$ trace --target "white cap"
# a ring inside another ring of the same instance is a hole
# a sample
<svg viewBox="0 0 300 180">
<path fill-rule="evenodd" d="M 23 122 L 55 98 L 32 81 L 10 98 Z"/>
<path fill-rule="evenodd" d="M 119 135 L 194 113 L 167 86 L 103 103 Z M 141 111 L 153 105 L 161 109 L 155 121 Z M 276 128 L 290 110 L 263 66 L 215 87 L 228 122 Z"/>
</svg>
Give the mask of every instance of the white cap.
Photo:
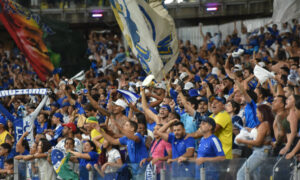
<svg viewBox="0 0 300 180">
<path fill-rule="evenodd" d="M 232 53 L 232 57 L 235 58 L 240 57 L 244 52 L 244 50 L 242 49 L 237 49 L 239 50 Z"/>
<path fill-rule="evenodd" d="M 112 50 L 111 49 L 107 49 L 107 54 L 110 55 L 112 54 Z"/>
<path fill-rule="evenodd" d="M 236 64 L 234 67 L 234 72 L 238 71 L 242 71 L 243 70 L 241 65 L 240 64 Z"/>
<path fill-rule="evenodd" d="M 184 79 L 185 78 L 189 75 L 185 72 L 182 72 L 179 77 L 179 78 L 182 82 Z"/>
<path fill-rule="evenodd" d="M 166 86 L 162 81 L 161 83 L 157 83 L 155 84 L 155 88 L 158 88 L 166 90 Z"/>
<path fill-rule="evenodd" d="M 219 69 L 217 67 L 213 67 L 212 70 L 211 74 L 213 74 L 218 75 Z"/>
<path fill-rule="evenodd" d="M 119 99 L 116 101 L 112 103 L 123 108 L 124 109 L 126 109 L 127 105 L 127 103 L 123 100 L 121 99 Z"/>
<path fill-rule="evenodd" d="M 185 83 L 184 88 L 184 90 L 189 90 L 193 88 L 194 88 L 194 84 L 190 82 L 186 82 L 188 83 Z"/>
<path fill-rule="evenodd" d="M 87 58 L 90 60 L 94 60 L 95 59 L 94 55 L 91 55 Z"/>
</svg>

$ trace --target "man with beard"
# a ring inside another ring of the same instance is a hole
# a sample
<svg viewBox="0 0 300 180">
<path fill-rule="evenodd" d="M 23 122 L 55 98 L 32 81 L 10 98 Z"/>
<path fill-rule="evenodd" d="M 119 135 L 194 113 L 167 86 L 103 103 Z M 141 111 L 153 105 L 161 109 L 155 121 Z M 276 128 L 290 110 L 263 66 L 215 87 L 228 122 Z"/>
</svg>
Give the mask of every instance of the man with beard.
<svg viewBox="0 0 300 180">
<path fill-rule="evenodd" d="M 219 97 L 215 97 L 212 101 L 212 114 L 209 116 L 215 120 L 216 126 L 214 133 L 220 140 L 222 144 L 222 147 L 226 157 L 226 159 L 232 159 L 232 134 L 233 130 L 231 118 L 229 114 L 225 111 L 225 106 L 226 100 L 223 98 Z M 188 137 L 191 137 L 198 138 L 203 136 L 203 134 L 199 128 L 198 131 L 195 132 L 188 135 Z"/>
<path fill-rule="evenodd" d="M 123 113 L 127 106 L 127 104 L 123 99 L 119 99 L 115 102 L 111 101 L 111 113 L 109 118 L 112 119 L 122 127 L 124 127 L 125 123 L 129 120 Z M 115 126 L 113 125 L 111 121 L 108 121 L 108 126 L 113 132 L 118 137 L 122 137 L 118 135 L 122 134 L 121 133 L 119 129 Z"/>
<path fill-rule="evenodd" d="M 170 106 L 166 104 L 162 105 L 159 110 L 159 114 L 157 115 L 154 113 L 152 111 L 148 106 L 146 99 L 145 90 L 143 89 L 141 89 L 142 95 L 142 107 L 144 111 L 145 115 L 151 118 L 153 118 L 151 119 L 157 123 L 155 124 L 166 124 L 168 122 L 169 118 L 169 114 L 171 110 Z"/>
<path fill-rule="evenodd" d="M 196 98 L 191 97 L 187 99 L 186 98 L 183 94 L 179 85 L 176 89 L 176 90 L 178 93 L 177 101 L 180 108 L 180 121 L 183 122 L 185 129 L 186 132 L 188 133 L 192 133 L 196 131 L 197 129 L 196 123 L 193 118 L 194 113 L 194 109 L 198 109 L 198 102 L 196 99 Z"/>
<path fill-rule="evenodd" d="M 194 138 L 190 137 L 186 138 L 186 133 L 184 128 L 184 124 L 177 119 L 174 119 L 166 124 L 162 127 L 160 129 L 157 133 L 162 139 L 171 143 L 172 147 L 172 159 L 168 159 L 167 163 L 177 162 L 180 158 L 184 157 L 186 158 L 190 158 L 194 156 L 195 146 L 195 142 Z M 172 166 L 172 178 L 179 178 L 186 177 L 184 178 L 194 177 L 194 170 L 193 172 L 194 167 L 193 167 L 188 164 L 181 164 L 173 163 Z M 165 132 L 173 123 L 173 133 L 169 133 L 169 134 Z"/>
<path fill-rule="evenodd" d="M 275 119 L 273 125 L 274 135 L 276 139 L 276 142 L 274 150 L 274 155 L 278 154 L 280 149 L 282 148 L 285 137 L 286 129 L 285 131 L 286 121 L 287 121 L 286 118 L 288 114 L 287 113 L 285 109 L 286 101 L 286 97 L 281 95 L 279 95 L 275 97 L 273 102 L 272 105 L 272 110 L 275 114 Z"/>
<path fill-rule="evenodd" d="M 196 162 L 198 166 L 199 165 L 202 164 L 206 162 L 213 162 L 223 160 L 226 158 L 222 149 L 222 145 L 220 141 L 213 133 L 216 126 L 215 122 L 212 118 L 208 117 L 207 118 L 202 120 L 200 128 L 199 128 L 203 135 L 200 142 L 198 149 L 197 158 L 193 157 L 192 158 L 184 157 L 180 157 L 178 161 L 181 162 L 189 161 L 192 162 Z M 209 179 L 219 179 L 219 175 L 214 164 L 208 164 L 204 167 L 210 170 L 206 172 L 206 178 Z M 197 168 L 196 173 L 196 179 L 200 178 L 199 172 L 200 172 L 199 168 Z"/>
</svg>

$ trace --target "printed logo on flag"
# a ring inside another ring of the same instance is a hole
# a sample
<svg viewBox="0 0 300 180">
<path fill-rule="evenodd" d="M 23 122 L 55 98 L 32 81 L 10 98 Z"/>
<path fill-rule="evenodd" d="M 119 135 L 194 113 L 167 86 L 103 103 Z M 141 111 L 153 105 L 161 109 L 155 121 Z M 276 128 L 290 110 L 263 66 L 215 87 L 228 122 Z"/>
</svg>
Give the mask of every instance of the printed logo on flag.
<svg viewBox="0 0 300 180">
<path fill-rule="evenodd" d="M 63 159 L 66 155 L 66 153 L 64 149 L 58 148 L 54 148 L 51 153 L 51 159 L 53 166 L 55 170 L 56 171 L 60 166 Z"/>
</svg>

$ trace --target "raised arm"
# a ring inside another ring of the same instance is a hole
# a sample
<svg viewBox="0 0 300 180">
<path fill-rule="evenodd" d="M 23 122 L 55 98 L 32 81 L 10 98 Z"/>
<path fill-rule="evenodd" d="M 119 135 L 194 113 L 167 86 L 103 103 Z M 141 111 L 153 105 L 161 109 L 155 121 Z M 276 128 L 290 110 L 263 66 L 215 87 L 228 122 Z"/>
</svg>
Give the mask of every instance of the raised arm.
<svg viewBox="0 0 300 180">
<path fill-rule="evenodd" d="M 166 131 L 173 123 L 174 123 L 180 120 L 176 119 L 173 119 L 175 120 L 172 120 L 162 126 L 157 133 L 162 139 L 168 142 L 169 136 L 168 132 L 167 134 Z"/>
<path fill-rule="evenodd" d="M 0 112 L 4 114 L 7 118 L 13 122 L 17 119 L 16 118 L 0 103 Z"/>
<path fill-rule="evenodd" d="M 241 95 L 242 93 L 245 98 L 245 100 L 247 103 L 251 103 L 252 99 L 251 98 L 245 90 L 244 88 L 239 81 L 235 78 L 235 80 L 234 78 L 235 82 L 237 85 L 241 93 Z"/>
<path fill-rule="evenodd" d="M 116 139 L 107 134 L 103 129 L 101 129 L 101 133 L 103 136 L 105 140 L 106 138 L 106 140 L 114 145 L 121 145 L 120 141 L 118 140 L 120 139 Z"/>
<path fill-rule="evenodd" d="M 141 96 L 142 100 L 142 107 L 144 111 L 145 115 L 147 115 L 149 117 L 158 124 L 159 122 L 159 117 L 154 113 L 150 110 L 147 104 L 145 92 L 145 91 L 141 86 L 140 90 L 141 88 L 142 98 Z"/>
<path fill-rule="evenodd" d="M 190 116 L 194 116 L 195 111 L 191 105 L 187 103 L 187 101 L 184 95 L 183 94 L 180 86 L 177 86 L 176 91 L 177 91 L 182 103 L 184 106 L 184 108 Z"/>
<path fill-rule="evenodd" d="M 90 102 L 93 107 L 98 110 L 101 114 L 105 116 L 109 116 L 109 115 L 108 111 L 100 107 L 96 101 L 91 97 L 89 93 L 87 93 L 86 96 Z"/>
<path fill-rule="evenodd" d="M 253 73 L 252 75 L 251 75 L 244 80 L 243 82 L 243 86 L 245 90 L 249 90 L 247 89 L 249 88 L 248 83 L 255 77 Z"/>
<path fill-rule="evenodd" d="M 35 120 L 39 113 L 41 111 L 48 99 L 48 95 L 45 95 L 44 97 L 38 106 L 34 111 L 34 112 L 31 113 L 32 119 Z"/>
<path fill-rule="evenodd" d="M 21 152 L 22 146 L 23 141 L 25 137 L 30 133 L 26 131 L 25 131 L 19 140 L 16 145 L 16 152 Z"/>
<path fill-rule="evenodd" d="M 159 105 L 160 103 L 161 105 L 161 101 L 162 102 L 164 98 L 164 93 L 163 96 L 159 96 L 155 94 L 151 93 L 150 92 L 148 96 L 152 97 L 158 100 L 155 101 L 150 103 L 149 106 L 154 107 Z"/>
</svg>

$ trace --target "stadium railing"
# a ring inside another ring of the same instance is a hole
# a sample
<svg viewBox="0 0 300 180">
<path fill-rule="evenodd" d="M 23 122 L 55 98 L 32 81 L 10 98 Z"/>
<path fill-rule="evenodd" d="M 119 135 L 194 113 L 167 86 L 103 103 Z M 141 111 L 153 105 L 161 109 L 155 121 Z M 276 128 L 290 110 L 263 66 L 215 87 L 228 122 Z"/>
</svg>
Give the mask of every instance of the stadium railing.
<svg viewBox="0 0 300 180">
<path fill-rule="evenodd" d="M 127 176 L 132 175 L 132 179 L 145 179 L 146 174 L 150 177 L 160 177 L 156 178 L 161 180 L 184 179 L 199 179 L 203 180 L 210 179 L 236 179 L 237 173 L 240 168 L 246 161 L 245 157 L 244 158 L 236 159 L 205 163 L 201 165 L 197 165 L 194 163 L 174 163 L 170 164 L 166 163 L 162 163 L 159 167 L 154 166 L 154 170 L 151 171 L 145 166 L 141 168 L 138 164 L 125 164 L 114 174 L 110 174 L 111 178 L 110 179 L 116 178 L 116 176 Z M 296 159 L 291 160 L 287 160 L 283 158 L 269 158 L 258 166 L 253 172 L 249 172 L 248 168 L 246 168 L 246 180 L 250 180 L 254 178 L 263 180 L 267 179 L 278 180 L 287 179 L 300 180 L 300 171 Z M 14 160 L 14 180 L 31 179 L 40 179 L 39 174 L 38 166 L 35 165 L 35 169 L 32 168 L 34 161 Z M 89 171 L 84 168 L 78 168 L 78 163 L 72 167 L 79 175 L 82 179 L 91 180 L 105 179 L 97 173 L 95 169 Z"/>
</svg>

